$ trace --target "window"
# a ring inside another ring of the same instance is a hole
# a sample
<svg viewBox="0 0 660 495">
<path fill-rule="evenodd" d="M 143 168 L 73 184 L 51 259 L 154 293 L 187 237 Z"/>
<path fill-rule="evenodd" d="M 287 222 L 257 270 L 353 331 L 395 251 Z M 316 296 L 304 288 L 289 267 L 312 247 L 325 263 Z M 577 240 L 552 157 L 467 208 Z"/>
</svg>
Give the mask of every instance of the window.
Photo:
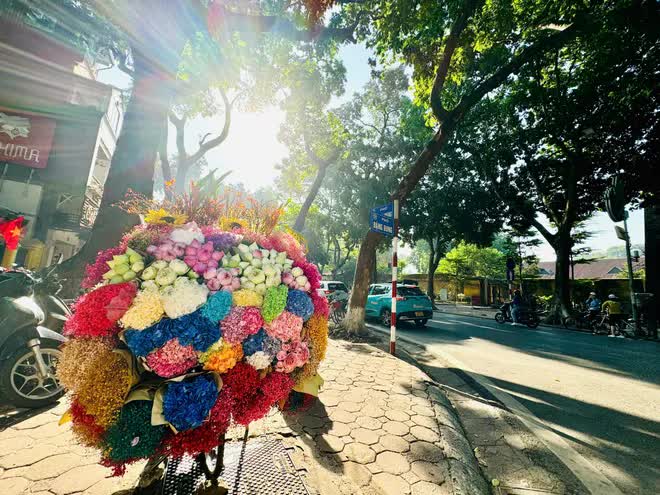
<svg viewBox="0 0 660 495">
<path fill-rule="evenodd" d="M 387 293 L 388 292 L 388 288 L 385 286 L 374 286 L 371 293 L 373 295 L 382 295 Z"/>
<path fill-rule="evenodd" d="M 418 296 L 424 296 L 425 294 L 417 287 L 398 287 L 397 290 L 397 294 L 398 294 L 405 297 Z"/>
<path fill-rule="evenodd" d="M 333 291 L 339 290 L 342 291 L 348 292 L 347 288 L 346 288 L 345 284 L 341 283 L 329 283 L 328 286 L 328 290 Z"/>
</svg>

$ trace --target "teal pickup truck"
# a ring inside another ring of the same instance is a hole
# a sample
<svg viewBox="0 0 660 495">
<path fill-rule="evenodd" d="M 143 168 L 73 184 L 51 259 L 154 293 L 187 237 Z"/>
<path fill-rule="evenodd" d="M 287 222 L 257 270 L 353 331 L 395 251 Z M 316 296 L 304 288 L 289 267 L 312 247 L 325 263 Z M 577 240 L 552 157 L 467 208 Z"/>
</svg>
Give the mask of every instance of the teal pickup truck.
<svg viewBox="0 0 660 495">
<path fill-rule="evenodd" d="M 397 321 L 412 320 L 417 327 L 424 327 L 433 314 L 433 310 L 432 303 L 429 297 L 422 292 L 417 286 L 411 285 L 401 285 L 397 284 Z M 391 320 L 391 284 L 372 284 L 369 289 L 366 307 L 366 316 L 372 318 L 379 318 L 382 324 L 386 326 L 390 326 Z"/>
</svg>

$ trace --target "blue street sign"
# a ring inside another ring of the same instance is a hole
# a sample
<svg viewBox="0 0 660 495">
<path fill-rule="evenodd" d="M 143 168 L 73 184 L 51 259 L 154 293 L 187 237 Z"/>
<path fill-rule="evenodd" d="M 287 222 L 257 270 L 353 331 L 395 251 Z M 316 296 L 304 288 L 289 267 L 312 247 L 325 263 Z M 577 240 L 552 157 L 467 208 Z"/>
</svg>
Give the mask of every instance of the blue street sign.
<svg viewBox="0 0 660 495">
<path fill-rule="evenodd" d="M 383 216 L 389 217 L 393 217 L 394 207 L 393 203 L 388 203 L 388 204 L 378 207 L 372 209 L 371 212 Z"/>
<path fill-rule="evenodd" d="M 370 230 L 380 233 L 387 236 L 394 237 L 393 204 L 389 204 L 372 209 L 370 213 Z"/>
</svg>

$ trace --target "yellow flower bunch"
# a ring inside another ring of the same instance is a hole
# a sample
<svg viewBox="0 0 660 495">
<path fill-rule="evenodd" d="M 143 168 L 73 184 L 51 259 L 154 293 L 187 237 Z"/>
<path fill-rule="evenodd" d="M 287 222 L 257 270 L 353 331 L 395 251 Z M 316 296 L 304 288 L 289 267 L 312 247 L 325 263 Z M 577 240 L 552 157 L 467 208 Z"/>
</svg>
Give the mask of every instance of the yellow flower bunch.
<svg viewBox="0 0 660 495">
<path fill-rule="evenodd" d="M 303 338 L 308 338 L 310 353 L 310 358 L 300 371 L 295 375 L 296 383 L 299 384 L 313 376 L 317 373 L 320 363 L 324 358 L 326 353 L 328 342 L 328 325 L 327 320 L 321 315 L 316 313 L 304 324 L 303 331 Z"/>
<path fill-rule="evenodd" d="M 161 319 L 164 313 L 164 309 L 158 291 L 150 290 L 143 290 L 138 293 L 131 306 L 121 319 L 120 322 L 123 327 L 141 330 L 146 328 L 152 325 Z"/>
<path fill-rule="evenodd" d="M 171 213 L 162 208 L 156 210 L 150 209 L 144 219 L 146 223 L 153 224 L 162 224 L 181 225 L 186 223 L 187 219 L 187 215 L 183 214 Z"/>
<path fill-rule="evenodd" d="M 253 290 L 249 289 L 240 289 L 232 293 L 232 298 L 234 306 L 250 306 L 261 307 L 263 303 L 263 296 Z"/>
<path fill-rule="evenodd" d="M 86 413 L 94 417 L 97 424 L 105 428 L 114 422 L 131 387 L 133 378 L 129 364 L 120 353 L 113 352 L 114 345 L 106 339 L 73 339 L 66 344 L 63 349 L 64 355 L 58 367 L 57 374 L 63 384 L 72 391 L 79 404 L 84 407 Z"/>
<path fill-rule="evenodd" d="M 236 365 L 243 357 L 243 352 L 241 344 L 230 344 L 221 339 L 211 346 L 208 350 L 201 354 L 199 359 L 204 365 L 204 369 L 217 372 L 221 374 L 225 373 Z"/>
</svg>

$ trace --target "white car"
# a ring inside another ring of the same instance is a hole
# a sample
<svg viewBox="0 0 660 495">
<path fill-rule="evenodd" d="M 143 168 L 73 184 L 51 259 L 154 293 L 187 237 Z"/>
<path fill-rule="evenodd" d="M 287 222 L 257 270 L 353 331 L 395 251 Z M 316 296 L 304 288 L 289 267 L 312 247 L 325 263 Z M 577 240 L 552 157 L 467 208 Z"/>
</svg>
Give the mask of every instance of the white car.
<svg viewBox="0 0 660 495">
<path fill-rule="evenodd" d="M 320 289 L 323 291 L 327 298 L 331 298 L 336 300 L 340 300 L 347 299 L 349 294 L 349 290 L 343 282 L 337 281 L 322 281 Z"/>
</svg>

